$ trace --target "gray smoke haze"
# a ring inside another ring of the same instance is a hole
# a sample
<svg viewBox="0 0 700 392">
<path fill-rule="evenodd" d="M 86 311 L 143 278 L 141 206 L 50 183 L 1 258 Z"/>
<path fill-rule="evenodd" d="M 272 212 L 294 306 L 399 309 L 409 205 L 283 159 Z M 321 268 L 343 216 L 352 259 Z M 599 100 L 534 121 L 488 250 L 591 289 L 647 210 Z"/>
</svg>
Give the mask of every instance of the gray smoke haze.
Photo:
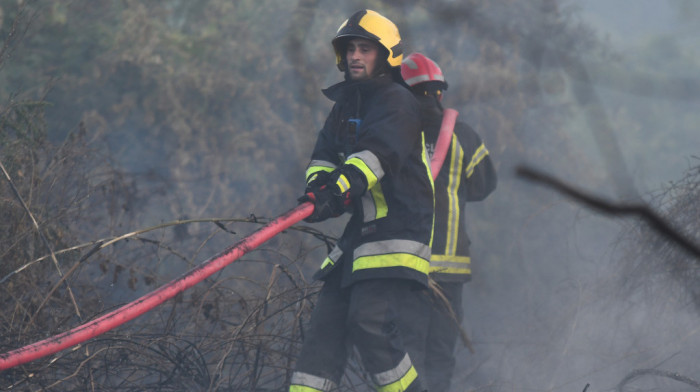
<svg viewBox="0 0 700 392">
<path fill-rule="evenodd" d="M 589 391 L 610 391 L 635 369 L 657 369 L 676 372 L 696 380 L 700 375 L 698 312 L 688 299 L 679 294 L 678 282 L 663 278 L 654 289 L 647 287 L 631 293 L 621 289 L 630 272 L 619 267 L 620 252 L 619 231 L 629 229 L 628 222 L 608 219 L 511 177 L 512 168 L 501 166 L 499 190 L 484 203 L 491 214 L 480 211 L 482 205 L 474 204 L 468 209 L 485 221 L 496 219 L 495 225 L 511 226 L 512 236 L 497 238 L 481 237 L 479 225 L 469 227 L 474 234 L 474 279 L 465 292 L 465 322 L 475 342 L 475 356 L 462 347 L 460 354 L 461 375 L 454 390 L 541 391 L 581 391 L 589 383 Z M 620 176 L 642 196 L 681 176 L 696 160 L 700 138 L 697 126 L 675 128 L 670 117 L 687 115 L 698 102 L 698 28 L 681 21 L 680 3 L 656 1 L 583 1 L 568 3 L 579 9 L 573 15 L 605 41 L 617 60 L 602 64 L 593 59 L 581 59 L 598 106 L 594 108 L 583 106 L 573 91 L 580 80 L 572 80 L 563 69 L 549 69 L 567 80 L 567 89 L 551 100 L 571 99 L 573 116 L 565 127 L 578 155 L 568 163 L 603 180 L 596 184 L 559 174 L 563 181 L 617 201 L 625 198 L 618 189 Z M 629 383 L 625 390 L 697 390 L 685 384 L 659 377 L 642 376 Z M 513 194 L 548 202 L 516 218 L 518 205 L 506 204 L 504 194 Z M 690 77 L 691 98 L 679 98 L 660 83 Z M 616 152 L 596 139 L 594 126 L 608 126 L 622 156 L 604 156 Z M 647 52 L 654 45 L 664 46 L 680 62 L 690 60 L 691 66 L 680 70 L 662 66 L 676 60 Z M 532 165 L 553 174 L 565 173 L 567 167 L 550 167 L 531 160 Z M 497 249 L 509 248 L 506 258 L 489 256 Z M 513 273 L 503 277 L 504 268 L 494 269 L 492 263 L 506 264 Z M 628 126 L 611 125 L 621 117 L 629 118 Z M 545 61 L 557 62 L 556 53 L 548 53 Z M 545 153 L 560 154 L 554 144 Z M 595 117 L 586 121 L 592 109 Z"/>
<path fill-rule="evenodd" d="M 500 177 L 498 188 L 486 201 L 468 206 L 474 219 L 468 224 L 473 241 L 474 278 L 465 291 L 465 326 L 477 349 L 474 355 L 461 347 L 454 391 L 581 391 L 590 383 L 589 391 L 611 391 L 628 373 L 641 368 L 659 368 L 695 377 L 700 375 L 699 313 L 671 291 L 654 290 L 655 296 L 620 290 L 626 272 L 617 266 L 620 253 L 616 239 L 627 223 L 599 216 L 548 190 L 514 177 L 514 166 L 525 163 L 616 201 L 643 195 L 682 175 L 700 144 L 700 133 L 692 123 L 678 130 L 665 125 L 675 116 L 687 116 L 698 102 L 697 73 L 683 75 L 658 64 L 675 63 L 700 64 L 697 52 L 691 52 L 691 42 L 683 38 L 691 24 L 680 24 L 679 7 L 664 1 L 611 1 L 561 2 L 559 8 L 568 30 L 564 32 L 541 9 L 503 2 L 476 8 L 476 15 L 459 13 L 461 3 L 446 1 L 420 5 L 385 6 L 379 10 L 397 21 L 410 51 L 421 51 L 439 60 L 450 84 L 444 105 L 455 108 L 481 134 L 497 163 Z M 319 117 L 307 124 L 312 129 L 297 129 L 297 165 L 301 170 L 312 148 L 312 140 L 330 104 L 317 91 L 341 79 L 335 68 L 329 40 L 336 26 L 318 23 L 329 19 L 340 21 L 365 3 L 318 1 L 301 49 L 305 64 L 319 70 L 318 79 L 286 79 L 279 88 L 302 92 L 312 82 L 316 94 L 307 98 Z M 682 76 L 695 77 L 695 100 L 676 99 L 653 87 L 653 80 L 671 81 Z M 630 385 L 639 388 L 683 388 L 666 380 L 644 378 Z M 518 45 L 491 48 L 495 37 L 514 35 Z M 678 58 L 660 59 L 653 46 L 675 47 L 667 53 Z M 283 26 L 267 26 L 273 41 L 284 36 Z M 282 177 L 300 190 L 302 181 Z M 581 56 L 568 51 L 570 44 L 580 48 Z M 338 235 L 340 224 L 326 225 Z M 619 76 L 635 77 L 632 82 L 622 81 Z M 634 88 L 645 88 L 652 87 L 639 95 Z M 279 47 L 279 42 L 270 42 L 271 50 Z M 520 58 L 511 58 L 517 47 Z M 251 210 L 258 208 L 251 197 Z M 513 73 L 523 78 L 511 81 Z M 309 272 L 317 265 L 310 260 Z M 670 279 L 659 284 L 675 284 Z"/>
<path fill-rule="evenodd" d="M 133 68 L 119 71 L 121 78 L 83 88 L 97 93 L 76 98 L 70 90 L 48 95 L 54 106 L 47 108 L 50 137 L 60 141 L 81 120 L 92 130 L 99 129 L 117 165 L 134 176 L 140 198 L 132 202 L 139 221 L 109 228 L 111 235 L 179 218 L 275 216 L 295 205 L 316 134 L 331 106 L 319 90 L 340 80 L 330 42 L 340 22 L 359 8 L 373 8 L 397 22 L 409 51 L 421 51 L 439 62 L 449 83 L 444 102 L 477 130 L 489 149 L 499 171 L 498 189 L 484 201 L 467 205 L 469 234 L 472 240 L 473 280 L 466 285 L 464 326 L 476 349 L 475 355 L 460 345 L 453 391 L 527 391 L 580 392 L 589 384 L 588 392 L 611 391 L 636 369 L 658 369 L 700 380 L 700 313 L 678 281 L 661 273 L 647 285 L 629 284 L 635 274 L 621 262 L 630 248 L 645 245 L 624 243 L 622 234 L 635 229 L 636 220 L 604 217 L 548 189 L 514 175 L 518 164 L 536 168 L 577 187 L 614 201 L 651 200 L 650 195 L 680 178 L 698 162 L 700 139 L 700 10 L 696 0 L 359 1 L 299 0 L 232 1 L 230 15 L 212 15 L 177 0 L 172 5 L 211 22 L 225 37 L 215 51 L 207 47 L 209 36 L 197 41 L 214 61 L 173 71 L 166 66 L 168 57 L 140 59 L 138 46 L 131 49 Z M 188 260 L 158 259 L 152 269 L 163 282 L 229 245 L 232 236 L 210 240 Z M 297 255 L 277 255 L 277 248 L 297 246 L 295 238 L 284 237 L 264 246 L 269 252 L 239 270 L 228 270 L 219 277 L 252 276 L 263 263 L 285 263 Z M 626 391 L 695 390 L 686 384 L 657 376 L 642 376 L 628 383 Z M 306 238 L 298 253 L 307 253 L 301 267 L 309 280 L 326 248 Z M 207 86 L 202 102 L 216 107 L 216 113 L 200 112 L 175 99 L 199 84 Z M 159 83 L 145 84 L 171 71 L 183 80 L 153 99 L 145 91 Z M 104 107 L 135 106 L 125 114 L 108 115 L 94 107 L 99 100 L 110 102 Z M 195 57 L 197 47 L 183 49 L 164 38 L 142 40 L 153 47 L 170 45 Z M 95 60 L 95 78 L 108 74 L 109 54 Z M 238 41 L 255 42 L 265 55 L 240 51 Z M 314 226 L 339 236 L 343 221 Z M 168 122 L 170 112 L 191 114 L 195 118 Z M 162 25 L 178 26 L 178 14 L 162 16 Z M 209 234 L 196 224 L 183 237 Z M 118 301 L 133 300 L 135 292 L 113 294 Z M 249 80 L 235 85 L 222 75 L 230 74 Z M 196 247 L 198 240 L 176 238 L 177 243 Z M 274 89 L 262 89 L 259 81 L 273 81 Z M 73 43 L 63 42 L 56 45 L 63 54 Z M 126 34 L 117 45 L 140 37 Z M 184 26 L 182 36 L 202 26 Z M 162 114 L 146 119 L 145 112 Z"/>
</svg>

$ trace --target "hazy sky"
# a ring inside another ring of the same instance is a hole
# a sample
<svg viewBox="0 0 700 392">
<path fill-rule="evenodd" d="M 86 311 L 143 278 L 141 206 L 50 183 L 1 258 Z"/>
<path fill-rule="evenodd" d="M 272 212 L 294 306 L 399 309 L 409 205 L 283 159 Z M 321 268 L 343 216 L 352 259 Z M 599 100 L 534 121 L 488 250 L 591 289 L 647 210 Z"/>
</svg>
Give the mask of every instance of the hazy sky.
<svg viewBox="0 0 700 392">
<path fill-rule="evenodd" d="M 583 19 L 600 31 L 601 35 L 607 34 L 614 45 L 634 45 L 651 35 L 670 33 L 675 33 L 679 32 L 679 27 L 674 21 L 676 11 L 668 0 L 578 0 L 573 3 L 581 7 Z"/>
</svg>

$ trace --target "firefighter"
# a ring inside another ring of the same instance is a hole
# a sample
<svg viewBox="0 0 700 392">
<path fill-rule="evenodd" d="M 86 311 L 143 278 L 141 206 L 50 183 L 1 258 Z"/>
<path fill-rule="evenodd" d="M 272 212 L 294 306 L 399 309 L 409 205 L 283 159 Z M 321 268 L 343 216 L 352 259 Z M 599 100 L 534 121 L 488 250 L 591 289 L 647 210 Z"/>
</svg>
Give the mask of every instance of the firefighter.
<svg viewBox="0 0 700 392">
<path fill-rule="evenodd" d="M 497 178 L 495 169 L 487 149 L 477 133 L 464 122 L 456 121 L 451 142 L 443 165 L 435 180 L 435 222 L 430 269 L 430 276 L 440 287 L 456 316 L 456 321 L 446 308 L 437 300 L 431 308 L 425 350 L 423 380 L 430 392 L 443 392 L 449 389 L 455 366 L 454 348 L 457 341 L 463 313 L 462 306 L 463 284 L 471 279 L 469 241 L 465 228 L 464 203 L 483 200 L 496 188 Z M 440 131 L 443 109 L 441 104 L 443 92 L 449 88 L 441 69 L 434 61 L 420 53 L 413 53 L 402 60 L 401 71 L 404 79 L 420 102 L 423 125 L 428 151 L 431 156 Z"/>
<path fill-rule="evenodd" d="M 334 104 L 318 136 L 306 173 L 306 191 L 299 200 L 314 202 L 314 211 L 306 222 L 320 222 L 347 212 L 351 214 L 343 233 L 313 278 L 324 281 L 291 378 L 290 392 L 330 391 L 338 386 L 351 350 L 356 347 L 363 367 L 378 391 L 424 391 L 408 348 L 419 337 L 407 335 L 416 329 L 401 327 L 426 315 L 430 297 L 426 294 L 433 220 L 433 186 L 425 144 L 420 128 L 420 109 L 417 101 L 401 78 L 400 65 L 403 57 L 401 37 L 395 24 L 374 10 L 360 10 L 342 23 L 332 41 L 338 69 L 344 73 L 345 80 L 322 91 Z"/>
</svg>

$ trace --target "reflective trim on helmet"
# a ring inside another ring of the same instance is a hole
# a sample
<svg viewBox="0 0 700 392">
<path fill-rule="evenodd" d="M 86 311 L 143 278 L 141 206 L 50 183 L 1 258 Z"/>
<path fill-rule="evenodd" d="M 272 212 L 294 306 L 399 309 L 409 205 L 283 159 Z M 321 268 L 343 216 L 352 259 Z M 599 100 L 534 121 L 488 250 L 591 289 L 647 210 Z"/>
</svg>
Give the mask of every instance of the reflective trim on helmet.
<svg viewBox="0 0 700 392">
<path fill-rule="evenodd" d="M 432 78 L 428 75 L 419 75 L 405 80 L 406 83 L 411 87 L 417 84 L 424 82 L 436 81 L 440 81 L 445 82 L 444 77 L 441 76 L 443 75 L 434 75 Z"/>
<path fill-rule="evenodd" d="M 357 153 L 351 154 L 345 162 L 347 164 L 357 167 L 363 174 L 367 182 L 367 189 L 370 189 L 384 176 L 384 172 L 379 160 L 375 154 L 368 150 L 364 150 Z"/>
<path fill-rule="evenodd" d="M 484 144 L 482 143 L 473 155 L 469 164 L 465 170 L 467 178 L 470 178 L 473 173 L 474 169 L 489 153 Z"/>
<path fill-rule="evenodd" d="M 440 89 L 447 89 L 447 83 L 442 71 L 435 61 L 420 53 L 412 53 L 405 58 L 401 64 L 401 73 L 404 80 L 409 86 L 414 87 L 419 84 L 429 82 L 438 82 L 443 85 Z"/>
<path fill-rule="evenodd" d="M 372 375 L 372 379 L 377 386 L 377 391 L 386 392 L 398 392 L 405 391 L 414 382 L 417 377 L 417 373 L 407 353 L 399 364 L 394 368 L 384 372 Z"/>
<path fill-rule="evenodd" d="M 409 86 L 413 86 L 419 83 L 426 82 L 430 81 L 431 80 L 429 75 L 418 75 L 420 76 L 413 77 L 405 80 L 405 81 Z"/>
<path fill-rule="evenodd" d="M 328 379 L 301 372 L 297 372 L 295 371 L 291 378 L 290 387 L 289 392 L 328 392 L 337 387 L 336 384 L 332 381 Z"/>
</svg>

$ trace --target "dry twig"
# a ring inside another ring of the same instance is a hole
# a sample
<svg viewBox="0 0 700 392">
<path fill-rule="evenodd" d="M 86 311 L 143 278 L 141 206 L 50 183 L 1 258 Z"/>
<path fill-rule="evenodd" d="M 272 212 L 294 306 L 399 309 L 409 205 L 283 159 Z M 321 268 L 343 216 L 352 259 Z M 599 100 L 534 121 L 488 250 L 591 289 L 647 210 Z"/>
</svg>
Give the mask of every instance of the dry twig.
<svg viewBox="0 0 700 392">
<path fill-rule="evenodd" d="M 19 192 L 2 162 L 0 162 L 0 167 L 13 192 L 32 221 L 33 225 L 44 244 L 50 253 L 50 256 L 59 275 L 62 279 L 64 275 L 60 268 L 55 252 L 40 228 L 37 221 L 22 197 Z M 82 320 L 82 316 L 70 286 L 66 282 L 66 287 L 76 314 L 80 320 Z M 53 292 L 46 296 L 26 325 L 25 332 L 33 323 L 33 321 L 50 297 Z"/>
<path fill-rule="evenodd" d="M 655 369 L 637 369 L 632 372 L 625 377 L 617 386 L 615 390 L 617 392 L 623 392 L 623 389 L 626 384 L 637 378 L 648 375 L 655 376 L 659 376 L 668 378 L 684 383 L 693 387 L 700 391 L 700 382 L 697 381 L 674 372 Z"/>
</svg>

